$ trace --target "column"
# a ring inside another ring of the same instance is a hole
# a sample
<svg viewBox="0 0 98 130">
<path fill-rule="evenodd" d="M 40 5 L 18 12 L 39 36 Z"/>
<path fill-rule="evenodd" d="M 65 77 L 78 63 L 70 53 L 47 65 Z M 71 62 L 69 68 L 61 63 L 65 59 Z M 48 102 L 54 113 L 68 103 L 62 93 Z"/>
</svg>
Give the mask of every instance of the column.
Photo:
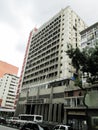
<svg viewBox="0 0 98 130">
<path fill-rule="evenodd" d="M 37 114 L 37 110 L 38 108 L 36 104 L 35 107 L 34 114 Z"/>
<path fill-rule="evenodd" d="M 38 108 L 37 111 L 38 109 L 37 114 L 40 115 L 40 104 L 36 105 L 38 106 Z"/>
<path fill-rule="evenodd" d="M 43 115 L 43 121 L 44 119 L 44 114 L 45 116 L 44 111 L 44 104 L 42 104 L 41 115 Z"/>
<path fill-rule="evenodd" d="M 61 110 L 62 104 L 59 104 L 58 107 L 58 122 L 61 123 Z"/>
<path fill-rule="evenodd" d="M 57 109 L 57 104 L 54 104 L 53 115 L 53 121 L 56 122 L 56 115 L 57 117 L 56 113 Z"/>
<path fill-rule="evenodd" d="M 47 108 L 47 104 L 45 104 L 45 121 L 47 121 L 47 113 L 48 109 Z"/>
<path fill-rule="evenodd" d="M 67 124 L 67 111 L 68 110 L 64 109 L 64 118 L 63 123 L 66 124 Z"/>
<path fill-rule="evenodd" d="M 49 112 L 48 117 L 48 121 L 51 121 L 52 119 L 52 110 L 53 104 L 51 104 L 53 103 L 49 104 Z"/>
</svg>

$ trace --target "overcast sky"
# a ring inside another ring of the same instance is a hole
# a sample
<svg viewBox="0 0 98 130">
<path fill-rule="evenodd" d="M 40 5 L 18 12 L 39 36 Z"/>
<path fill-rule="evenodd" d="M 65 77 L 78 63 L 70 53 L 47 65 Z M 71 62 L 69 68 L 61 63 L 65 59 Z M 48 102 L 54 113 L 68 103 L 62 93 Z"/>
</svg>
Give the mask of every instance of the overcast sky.
<svg viewBox="0 0 98 130">
<path fill-rule="evenodd" d="M 19 74 L 17 75 L 20 75 L 20 73 L 22 65 L 25 52 L 26 46 L 28 39 L 30 31 L 35 27 L 40 27 L 43 23 L 47 21 L 53 16 L 61 10 L 61 9 L 66 7 L 67 6 L 71 6 L 71 7 L 85 22 L 88 26 L 89 26 L 95 23 L 96 22 L 98 22 L 98 0 L 0 0 L 0 60 L 7 62 L 18 67 L 19 67 Z"/>
</svg>

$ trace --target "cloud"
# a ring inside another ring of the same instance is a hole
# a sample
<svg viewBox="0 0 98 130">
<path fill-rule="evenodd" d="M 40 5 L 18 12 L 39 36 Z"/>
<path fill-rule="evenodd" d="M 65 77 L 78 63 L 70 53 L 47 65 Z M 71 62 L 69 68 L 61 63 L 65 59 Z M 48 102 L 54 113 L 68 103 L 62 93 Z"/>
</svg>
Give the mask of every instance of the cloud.
<svg viewBox="0 0 98 130">
<path fill-rule="evenodd" d="M 26 47 L 27 44 L 30 31 L 36 26 L 37 27 L 39 27 L 47 21 L 62 9 L 69 5 L 70 5 L 75 12 L 89 25 L 94 24 L 92 23 L 98 22 L 98 9 L 97 4 L 98 6 L 98 0 L 81 0 L 83 1 L 77 0 L 0 0 L 0 46 L 0 60 L 3 60 L 8 62 L 19 67 L 21 70 L 22 62 L 23 64 L 23 59 Z"/>
<path fill-rule="evenodd" d="M 1 22 L 5 22 L 9 24 L 9 25 L 15 27 L 13 28 L 17 27 L 16 28 L 20 25 L 19 24 L 16 14 L 14 12 L 13 5 L 11 1 L 12 0 L 9 0 L 9 2 L 4 0 L 1 2 L 0 0 L 0 20 Z"/>
<path fill-rule="evenodd" d="M 70 0 L 66 3 L 72 7 L 72 8 L 84 21 L 86 23 L 89 25 L 91 25 L 98 21 L 98 5 L 97 7 L 98 3 L 98 0 L 80 0 L 82 1 L 78 0 Z"/>
<path fill-rule="evenodd" d="M 8 50 L 8 47 L 11 47 L 9 49 L 13 48 L 14 46 L 14 45 L 18 39 L 18 34 L 16 34 L 15 30 L 10 26 L 9 25 L 9 24 L 2 22 L 4 23 L 0 23 L 0 40 L 1 44 L 0 49 L 3 48 Z"/>
</svg>

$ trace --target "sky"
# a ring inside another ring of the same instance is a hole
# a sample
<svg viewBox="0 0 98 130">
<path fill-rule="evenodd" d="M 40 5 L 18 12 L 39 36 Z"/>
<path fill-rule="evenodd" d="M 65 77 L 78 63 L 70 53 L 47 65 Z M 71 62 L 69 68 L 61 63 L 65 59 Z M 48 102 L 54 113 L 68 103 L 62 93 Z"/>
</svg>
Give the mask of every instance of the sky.
<svg viewBox="0 0 98 130">
<path fill-rule="evenodd" d="M 67 7 L 68 6 L 69 6 L 83 19 L 85 23 L 89 26 L 97 22 L 98 22 L 98 0 L 0 0 L 0 60 L 16 66 L 20 68 L 19 69 L 18 75 L 20 76 L 23 60 L 25 54 L 26 46 L 27 44 L 30 31 L 35 27 L 38 28 L 50 19 L 57 13 L 62 9 Z"/>
</svg>

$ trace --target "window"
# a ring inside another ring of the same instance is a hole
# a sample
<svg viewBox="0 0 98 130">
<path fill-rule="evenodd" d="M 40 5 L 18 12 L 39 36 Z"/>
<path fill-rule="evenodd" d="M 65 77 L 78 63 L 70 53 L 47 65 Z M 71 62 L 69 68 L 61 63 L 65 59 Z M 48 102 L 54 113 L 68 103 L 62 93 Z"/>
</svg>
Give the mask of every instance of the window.
<svg viewBox="0 0 98 130">
<path fill-rule="evenodd" d="M 62 126 L 61 125 L 60 130 L 66 130 L 64 126 Z"/>
<path fill-rule="evenodd" d="M 59 126 L 57 126 L 52 130 L 58 130 L 59 128 Z"/>
<path fill-rule="evenodd" d="M 96 116 L 92 117 L 91 118 L 93 128 L 98 128 L 98 117 Z"/>
</svg>

